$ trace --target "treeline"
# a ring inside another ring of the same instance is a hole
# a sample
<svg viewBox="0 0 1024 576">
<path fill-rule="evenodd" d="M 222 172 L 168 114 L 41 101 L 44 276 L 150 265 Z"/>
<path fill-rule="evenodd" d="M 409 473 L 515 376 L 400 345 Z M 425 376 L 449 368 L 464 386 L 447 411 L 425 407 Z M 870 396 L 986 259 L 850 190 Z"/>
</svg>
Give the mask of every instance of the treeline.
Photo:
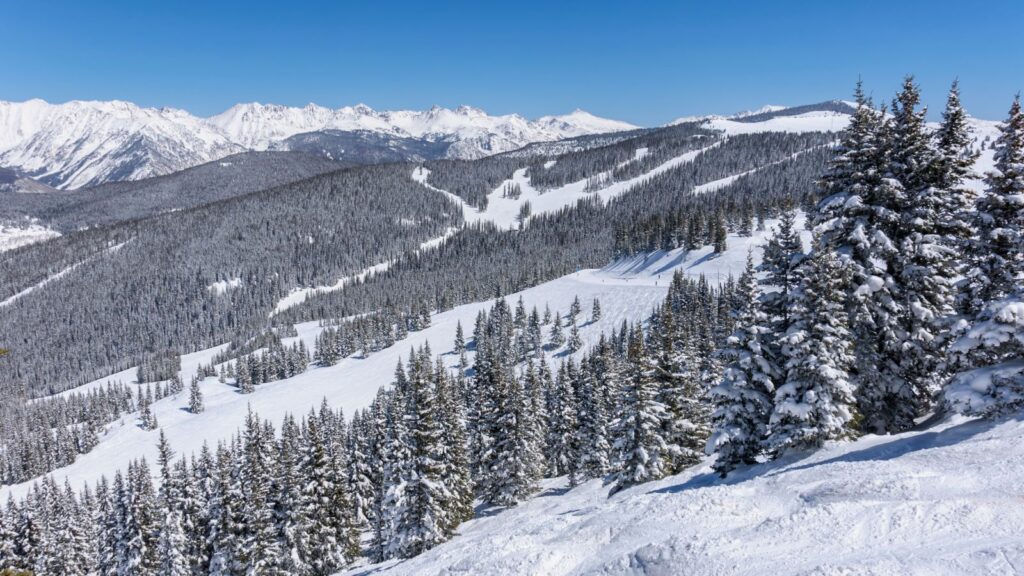
<svg viewBox="0 0 1024 576">
<path fill-rule="evenodd" d="M 73 463 L 78 455 L 89 452 L 99 441 L 99 437 L 108 424 L 138 409 L 145 401 L 144 391 L 123 383 L 110 383 L 86 392 L 74 392 L 58 396 L 38 399 L 28 403 L 12 404 L 5 407 L 0 424 L 0 485 L 14 484 L 38 477 L 60 467 Z M 175 386 L 168 382 L 157 386 L 155 394 L 150 390 L 150 400 L 159 399 L 172 393 Z"/>
</svg>

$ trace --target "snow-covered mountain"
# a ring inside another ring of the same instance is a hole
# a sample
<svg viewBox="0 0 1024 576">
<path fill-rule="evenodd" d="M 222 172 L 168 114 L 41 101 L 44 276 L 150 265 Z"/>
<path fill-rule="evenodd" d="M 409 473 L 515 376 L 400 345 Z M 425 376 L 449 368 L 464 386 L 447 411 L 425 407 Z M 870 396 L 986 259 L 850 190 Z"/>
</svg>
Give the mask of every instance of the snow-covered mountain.
<svg viewBox="0 0 1024 576">
<path fill-rule="evenodd" d="M 461 106 L 453 110 L 437 106 L 425 111 L 404 110 L 394 111 L 378 111 L 364 105 L 331 109 L 311 104 L 301 108 L 250 103 L 237 105 L 209 120 L 233 141 L 253 149 L 266 149 L 275 142 L 298 134 L 328 130 L 356 131 L 363 130 L 405 138 L 416 138 L 434 142 L 451 143 L 447 156 L 452 158 L 473 159 L 496 153 L 512 150 L 533 142 L 554 140 L 587 134 L 622 131 L 637 128 L 627 123 L 599 118 L 581 110 L 560 116 L 547 116 L 531 121 L 517 114 L 491 116 L 482 110 L 468 106 Z"/>
<path fill-rule="evenodd" d="M 426 111 L 376 111 L 364 105 L 331 109 L 311 104 L 301 108 L 252 103 L 237 105 L 211 118 L 199 118 L 181 110 L 169 108 L 145 108 L 123 101 L 75 101 L 54 105 L 38 99 L 20 103 L 0 101 L 0 166 L 16 169 L 48 185 L 64 189 L 84 187 L 110 181 L 131 180 L 166 174 L 246 150 L 291 149 L 285 140 L 296 135 L 329 131 L 361 131 L 405 139 L 415 139 L 438 144 L 442 157 L 471 159 L 515 149 L 530 143 L 636 128 L 628 123 L 604 119 L 579 110 L 566 115 L 529 120 L 515 114 L 492 116 L 477 108 L 462 106 L 453 110 L 436 106 Z"/>
<path fill-rule="evenodd" d="M 184 111 L 170 108 L 145 108 L 123 101 L 96 102 L 74 101 L 57 105 L 37 99 L 20 103 L 0 102 L 0 166 L 15 168 L 48 185 L 60 188 L 77 188 L 109 181 L 132 180 L 166 174 L 242 151 L 242 147 L 235 144 L 209 123 Z"/>
</svg>

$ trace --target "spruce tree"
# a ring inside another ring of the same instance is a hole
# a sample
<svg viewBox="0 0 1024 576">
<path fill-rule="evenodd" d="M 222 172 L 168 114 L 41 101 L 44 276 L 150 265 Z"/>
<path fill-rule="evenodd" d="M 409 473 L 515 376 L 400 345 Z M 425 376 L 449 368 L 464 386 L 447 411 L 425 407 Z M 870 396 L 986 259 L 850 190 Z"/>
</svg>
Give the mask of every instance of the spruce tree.
<svg viewBox="0 0 1024 576">
<path fill-rule="evenodd" d="M 203 397 L 199 384 L 199 379 L 196 377 L 191 381 L 189 399 L 189 411 L 193 414 L 199 414 L 204 410 Z"/>
<path fill-rule="evenodd" d="M 770 433 L 765 442 L 766 448 L 776 454 L 784 450 L 819 447 L 827 440 L 852 436 L 857 417 L 849 371 L 853 361 L 851 337 L 846 321 L 843 271 L 832 252 L 816 248 L 807 260 L 802 282 L 794 301 L 793 322 L 784 338 L 786 378 L 775 392 L 774 407 L 770 422 Z"/>
<path fill-rule="evenodd" d="M 982 370 L 981 374 L 970 370 L 956 377 L 946 393 L 946 402 L 957 412 L 990 417 L 1013 412 L 1024 406 L 1024 373 L 1017 364 L 1024 353 L 1024 220 L 1021 216 L 1024 202 L 1024 122 L 1019 95 L 1014 101 L 997 138 L 994 169 L 987 177 L 988 192 L 977 200 L 979 230 L 977 238 L 970 246 L 970 260 L 973 264 L 966 281 L 968 313 L 962 335 L 952 348 L 963 367 Z"/>
<path fill-rule="evenodd" d="M 710 391 L 715 407 L 712 417 L 714 431 L 707 443 L 707 453 L 717 455 L 713 468 L 724 477 L 738 465 L 755 463 L 767 431 L 773 408 L 773 397 L 780 374 L 776 360 L 767 344 L 783 334 L 770 331 L 768 317 L 761 308 L 752 255 L 748 253 L 746 269 L 739 280 L 734 313 L 737 326 L 720 353 L 727 364 L 722 382 Z"/>
<path fill-rule="evenodd" d="M 665 416 L 665 407 L 657 399 L 657 389 L 651 374 L 646 368 L 644 361 L 646 353 L 643 332 L 635 327 L 630 334 L 628 353 L 630 368 L 623 386 L 623 393 L 614 427 L 614 448 L 617 453 L 618 471 L 615 478 L 612 493 L 637 484 L 660 478 L 666 473 L 669 447 L 662 435 L 662 421 Z"/>
</svg>

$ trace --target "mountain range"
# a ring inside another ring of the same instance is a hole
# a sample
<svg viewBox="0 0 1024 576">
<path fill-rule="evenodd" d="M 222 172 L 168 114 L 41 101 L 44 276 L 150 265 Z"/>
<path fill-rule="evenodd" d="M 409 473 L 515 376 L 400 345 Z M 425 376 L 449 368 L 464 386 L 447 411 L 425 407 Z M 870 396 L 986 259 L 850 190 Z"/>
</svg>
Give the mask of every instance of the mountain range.
<svg viewBox="0 0 1024 576">
<path fill-rule="evenodd" d="M 25 102 L 0 102 L 0 166 L 35 184 L 18 188 L 39 190 L 39 184 L 61 189 L 76 189 L 113 181 L 134 180 L 167 174 L 248 150 L 298 150 L 312 152 L 337 160 L 361 163 L 398 160 L 473 159 L 516 149 L 531 143 L 635 129 L 630 123 L 600 118 L 581 110 L 564 115 L 527 119 L 517 114 L 493 116 L 469 105 L 451 109 L 436 106 L 428 110 L 377 111 L 363 104 L 333 109 L 311 104 L 301 108 L 259 103 L 238 104 L 220 114 L 205 119 L 175 108 L 145 108 L 126 101 L 73 101 L 55 105 L 36 98 Z"/>
</svg>

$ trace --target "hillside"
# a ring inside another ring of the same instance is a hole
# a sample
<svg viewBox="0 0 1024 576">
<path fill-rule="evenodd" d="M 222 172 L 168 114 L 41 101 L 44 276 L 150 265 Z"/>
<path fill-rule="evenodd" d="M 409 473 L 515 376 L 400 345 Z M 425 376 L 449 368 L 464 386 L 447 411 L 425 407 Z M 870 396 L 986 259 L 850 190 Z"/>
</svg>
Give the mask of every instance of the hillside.
<svg viewBox="0 0 1024 576">
<path fill-rule="evenodd" d="M 680 474 L 631 488 L 609 497 L 608 488 L 596 479 L 571 489 L 564 478 L 547 479 L 537 497 L 507 510 L 482 509 L 474 519 L 462 525 L 455 539 L 412 559 L 349 570 L 346 575 L 494 574 L 599 575 L 846 575 L 1012 575 L 1024 569 L 1024 508 L 1019 504 L 1024 493 L 1019 480 L 1024 471 L 1024 458 L 1018 449 L 1024 438 L 1024 421 L 1019 417 L 992 423 L 954 416 L 923 429 L 890 436 L 867 436 L 853 442 L 831 444 L 818 452 L 798 454 L 738 471 L 723 482 L 705 463 Z"/>
<path fill-rule="evenodd" d="M 197 416 L 186 412 L 188 396 L 185 392 L 153 403 L 153 410 L 176 453 L 196 453 L 203 445 L 229 439 L 250 409 L 278 425 L 286 414 L 301 415 L 324 400 L 349 414 L 368 406 L 379 390 L 392 382 L 394 366 L 401 359 L 408 359 L 410 350 L 428 344 L 450 370 L 456 368 L 459 356 L 452 351 L 457 323 L 470 330 L 478 313 L 494 303 L 487 300 L 464 305 L 433 315 L 430 326 L 364 358 L 355 354 L 330 367 L 314 368 L 293 377 L 262 385 L 251 395 L 239 394 L 235 385 L 219 383 L 215 377 L 205 378 L 201 383 L 207 410 Z M 582 270 L 505 297 L 511 303 L 522 297 L 526 306 L 566 313 L 575 297 L 587 304 L 598 298 L 604 311 L 599 323 L 586 322 L 579 328 L 585 347 L 595 345 L 602 334 L 610 333 L 625 321 L 632 323 L 645 320 L 664 298 L 673 274 L 678 271 L 694 279 L 704 276 L 716 284 L 741 274 L 748 249 L 759 255 L 764 232 L 748 238 L 730 237 L 730 250 L 715 257 L 709 246 L 688 253 L 680 249 L 618 260 L 601 269 Z M 152 462 L 156 453 L 155 432 L 139 428 L 136 413 L 126 415 L 107 428 L 96 447 L 69 466 L 52 471 L 58 481 L 68 478 L 73 484 L 93 483 L 112 469 L 126 468 L 130 461 L 144 456 Z M 224 345 L 181 356 L 181 380 L 188 382 L 201 364 L 205 366 Z M 301 339 L 310 351 L 323 328 L 318 321 L 296 324 L 298 336 L 281 339 L 287 347 Z M 136 370 L 135 366 L 62 393 L 83 392 L 105 386 L 109 382 L 134 383 Z M 23 495 L 32 482 L 0 488 L 0 502 L 9 494 Z M 569 354 L 564 346 L 547 352 L 551 360 L 557 362 Z"/>
</svg>

